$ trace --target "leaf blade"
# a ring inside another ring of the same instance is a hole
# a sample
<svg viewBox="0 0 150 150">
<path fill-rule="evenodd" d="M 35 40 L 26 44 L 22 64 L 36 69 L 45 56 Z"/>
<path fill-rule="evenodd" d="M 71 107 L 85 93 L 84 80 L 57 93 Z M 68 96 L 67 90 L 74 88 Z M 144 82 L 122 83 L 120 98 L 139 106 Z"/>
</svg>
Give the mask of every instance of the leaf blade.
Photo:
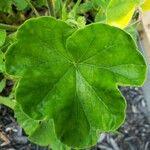
<svg viewBox="0 0 150 150">
<path fill-rule="evenodd" d="M 107 15 L 106 21 L 108 24 L 118 27 L 123 28 L 127 27 L 132 18 L 133 15 L 138 5 L 140 5 L 140 0 L 128 0 L 124 2 L 124 0 L 122 1 L 115 0 L 111 0 L 109 4 L 107 10 L 107 12 L 106 17 Z"/>
<path fill-rule="evenodd" d="M 130 35 L 120 29 L 103 24 L 98 23 L 87 26 L 84 28 L 73 32 L 71 27 L 69 27 L 64 23 L 48 18 L 52 21 L 44 21 L 43 17 L 38 19 L 28 21 L 19 29 L 17 37 L 18 38 L 17 43 L 10 47 L 6 55 L 6 69 L 10 74 L 22 76 L 17 89 L 16 98 L 25 113 L 35 120 L 44 120 L 48 118 L 53 120 L 57 137 L 65 144 L 75 148 L 82 148 L 89 147 L 95 144 L 97 140 L 98 133 L 106 131 L 113 131 L 119 127 L 122 123 L 124 121 L 126 104 L 122 96 L 117 87 L 119 85 L 141 85 L 145 79 L 146 69 L 145 61 L 138 51 L 136 46 Z M 27 65 L 23 71 L 16 62 L 20 59 L 20 65 L 24 66 L 25 62 L 23 57 L 27 57 L 31 64 L 32 65 Z M 39 65 L 39 62 L 47 60 L 47 64 Z M 32 27 L 32 33 L 37 33 L 36 37 L 30 33 L 30 27 Z M 51 34 L 46 35 L 43 33 L 48 33 L 47 28 L 51 29 Z M 42 29 L 42 32 L 37 32 L 43 25 L 47 27 Z M 43 42 L 48 41 L 46 49 Z M 15 72 L 12 71 L 12 66 L 15 70 Z M 10 58 L 13 56 L 13 62 Z M 58 26 L 61 30 L 57 30 Z M 61 29 L 65 29 L 64 33 Z M 26 49 L 30 49 L 30 51 L 26 51 Z M 18 56 L 15 58 L 14 54 Z M 38 41 L 39 38 L 42 41 Z"/>
</svg>

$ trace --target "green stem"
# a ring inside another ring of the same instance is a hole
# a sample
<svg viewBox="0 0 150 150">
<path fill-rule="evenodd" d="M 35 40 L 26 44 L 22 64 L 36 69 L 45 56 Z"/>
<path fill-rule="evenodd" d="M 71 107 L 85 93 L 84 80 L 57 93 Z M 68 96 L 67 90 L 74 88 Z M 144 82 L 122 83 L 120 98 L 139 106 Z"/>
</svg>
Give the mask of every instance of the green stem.
<svg viewBox="0 0 150 150">
<path fill-rule="evenodd" d="M 62 20 L 66 21 L 68 18 L 67 8 L 68 6 L 71 2 L 71 0 L 66 0 L 63 5 L 62 10 L 62 15 L 61 16 Z"/>
<path fill-rule="evenodd" d="M 40 16 L 38 12 L 31 2 L 29 0 L 25 0 L 28 4 L 30 7 L 34 12 L 37 17 Z"/>
<path fill-rule="evenodd" d="M 9 25 L 1 23 L 0 24 L 0 29 L 4 29 L 10 31 L 16 31 L 18 27 L 13 25 Z"/>
<path fill-rule="evenodd" d="M 74 6 L 72 11 L 74 15 L 74 18 L 76 18 L 77 14 L 77 10 L 81 2 L 81 0 L 77 0 L 76 4 Z"/>
<path fill-rule="evenodd" d="M 66 8 L 67 6 L 68 5 L 71 3 L 71 0 L 66 0 L 65 2 Z"/>
<path fill-rule="evenodd" d="M 1 97 L 0 95 L 0 104 L 2 104 L 9 107 L 10 108 L 14 110 L 14 108 L 16 104 L 16 102 L 15 101 L 10 99 L 6 97 Z"/>
<path fill-rule="evenodd" d="M 47 0 L 48 7 L 49 15 L 54 16 L 55 16 L 54 4 L 54 0 Z"/>
<path fill-rule="evenodd" d="M 139 23 L 140 23 L 141 20 L 138 20 L 130 24 L 125 28 L 127 28 L 131 27 Z"/>
</svg>

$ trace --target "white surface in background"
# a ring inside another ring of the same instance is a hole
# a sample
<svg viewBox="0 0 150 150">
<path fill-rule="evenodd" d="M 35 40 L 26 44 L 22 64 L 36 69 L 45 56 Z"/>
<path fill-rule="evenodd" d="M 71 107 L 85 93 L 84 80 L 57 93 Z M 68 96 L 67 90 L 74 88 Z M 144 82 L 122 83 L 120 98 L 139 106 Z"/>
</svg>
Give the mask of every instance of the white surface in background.
<svg viewBox="0 0 150 150">
<path fill-rule="evenodd" d="M 148 68 L 147 77 L 146 81 L 143 87 L 144 95 L 147 102 L 149 113 L 150 111 L 150 10 L 149 12 L 145 12 L 143 15 L 141 23 L 142 27 L 141 27 L 142 29 L 140 33 L 141 33 L 140 35 L 141 39 L 140 44 L 139 42 L 142 51 L 146 59 L 147 64 Z"/>
</svg>

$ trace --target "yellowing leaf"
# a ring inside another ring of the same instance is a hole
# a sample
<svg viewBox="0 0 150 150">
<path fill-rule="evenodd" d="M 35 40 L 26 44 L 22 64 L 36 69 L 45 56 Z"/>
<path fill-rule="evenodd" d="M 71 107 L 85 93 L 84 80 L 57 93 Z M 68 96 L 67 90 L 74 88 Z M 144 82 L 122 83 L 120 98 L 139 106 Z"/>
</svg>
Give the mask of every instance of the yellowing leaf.
<svg viewBox="0 0 150 150">
<path fill-rule="evenodd" d="M 142 6 L 143 11 L 147 11 L 150 10 L 150 0 L 145 0 L 143 5 Z"/>
<path fill-rule="evenodd" d="M 6 31 L 2 29 L 0 29 L 0 47 L 4 44 L 6 37 Z"/>
<path fill-rule="evenodd" d="M 124 28 L 128 25 L 131 20 L 136 8 L 140 2 L 139 0 L 112 0 L 108 6 L 107 11 L 107 21 L 106 21 L 108 24 L 122 28 Z"/>
<path fill-rule="evenodd" d="M 127 26 L 128 26 L 129 22 L 132 18 L 133 12 L 134 14 L 135 9 L 134 8 L 126 14 L 127 15 L 117 20 L 110 22 L 109 23 L 109 24 L 117 27 L 124 28 Z"/>
</svg>

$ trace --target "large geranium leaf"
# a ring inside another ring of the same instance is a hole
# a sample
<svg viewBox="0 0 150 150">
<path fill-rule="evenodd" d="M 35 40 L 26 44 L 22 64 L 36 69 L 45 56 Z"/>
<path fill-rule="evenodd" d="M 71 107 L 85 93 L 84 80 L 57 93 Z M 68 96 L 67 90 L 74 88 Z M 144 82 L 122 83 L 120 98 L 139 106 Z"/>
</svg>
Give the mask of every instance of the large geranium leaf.
<svg viewBox="0 0 150 150">
<path fill-rule="evenodd" d="M 128 25 L 131 20 L 134 13 L 137 7 L 140 3 L 142 1 L 138 0 L 111 0 L 108 6 L 107 11 L 107 15 L 106 13 L 107 18 L 107 20 L 106 18 L 108 24 L 122 28 L 124 28 Z"/>
<path fill-rule="evenodd" d="M 0 0 L 0 11 L 1 11 L 5 13 L 12 13 L 12 5 L 15 5 L 19 11 L 20 10 L 21 10 L 25 9 L 28 5 L 26 1 L 27 0 Z"/>
<path fill-rule="evenodd" d="M 145 78 L 146 66 L 143 58 L 139 52 L 138 52 L 134 42 L 128 34 L 120 29 L 103 24 L 93 24 L 74 32 L 72 28 L 64 22 L 48 17 L 42 17 L 37 19 L 31 19 L 21 26 L 17 33 L 17 42 L 10 47 L 6 55 L 6 69 L 9 74 L 21 76 L 21 79 L 18 86 L 16 94 L 16 99 L 21 106 L 24 112 L 34 119 L 39 120 L 44 120 L 49 118 L 53 119 L 56 133 L 58 138 L 64 143 L 72 147 L 79 147 L 81 148 L 90 146 L 96 143 L 98 132 L 113 131 L 119 127 L 122 123 L 124 121 L 126 104 L 116 85 L 141 85 Z"/>
</svg>

